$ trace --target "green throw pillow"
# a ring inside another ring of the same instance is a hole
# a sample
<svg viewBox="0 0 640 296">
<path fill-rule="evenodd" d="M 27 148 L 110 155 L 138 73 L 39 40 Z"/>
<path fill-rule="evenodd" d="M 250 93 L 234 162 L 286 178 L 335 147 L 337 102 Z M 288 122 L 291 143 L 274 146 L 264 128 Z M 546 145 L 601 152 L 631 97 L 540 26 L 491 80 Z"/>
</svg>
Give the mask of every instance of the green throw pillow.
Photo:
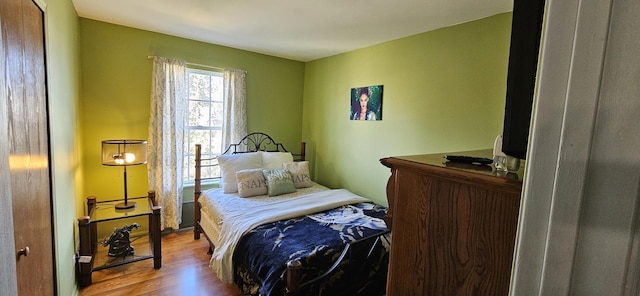
<svg viewBox="0 0 640 296">
<path fill-rule="evenodd" d="M 266 181 L 268 190 L 268 196 L 275 196 L 283 194 L 295 192 L 296 189 L 289 171 L 284 169 L 263 169 L 262 172 Z"/>
</svg>

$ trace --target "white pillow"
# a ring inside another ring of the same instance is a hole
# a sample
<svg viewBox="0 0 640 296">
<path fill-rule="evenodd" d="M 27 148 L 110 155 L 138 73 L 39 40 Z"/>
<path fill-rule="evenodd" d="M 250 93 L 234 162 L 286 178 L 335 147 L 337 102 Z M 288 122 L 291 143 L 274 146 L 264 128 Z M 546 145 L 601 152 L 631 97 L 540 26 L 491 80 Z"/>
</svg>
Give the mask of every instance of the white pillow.
<svg viewBox="0 0 640 296">
<path fill-rule="evenodd" d="M 253 169 L 241 170 L 236 172 L 236 178 L 238 182 L 237 186 L 238 188 L 238 192 L 241 197 L 248 197 L 261 195 L 265 195 L 268 193 L 266 180 L 265 180 L 262 169 Z"/>
<path fill-rule="evenodd" d="M 224 193 L 233 193 L 238 192 L 238 183 L 236 177 L 236 172 L 240 170 L 262 168 L 262 156 L 258 153 L 254 152 L 252 153 L 247 153 L 223 155 L 219 155 L 217 158 L 221 171 L 221 182 Z"/>
<path fill-rule="evenodd" d="M 263 168 L 268 169 L 283 169 L 283 163 L 293 162 L 293 157 L 291 153 L 287 152 L 261 152 L 262 158 Z"/>
<path fill-rule="evenodd" d="M 289 171 L 292 177 L 292 179 L 296 188 L 300 188 L 311 187 L 313 183 L 310 177 L 309 168 L 309 161 L 302 161 L 300 162 L 289 162 L 283 164 L 283 168 Z"/>
</svg>

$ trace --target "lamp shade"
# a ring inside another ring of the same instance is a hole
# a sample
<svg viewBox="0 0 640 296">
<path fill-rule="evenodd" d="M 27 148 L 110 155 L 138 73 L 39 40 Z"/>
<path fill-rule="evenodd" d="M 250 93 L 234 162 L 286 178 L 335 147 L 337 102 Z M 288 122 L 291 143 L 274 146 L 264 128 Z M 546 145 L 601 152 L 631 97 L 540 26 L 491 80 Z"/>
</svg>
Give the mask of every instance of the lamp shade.
<svg viewBox="0 0 640 296">
<path fill-rule="evenodd" d="M 147 141 L 143 140 L 104 140 L 102 143 L 102 164 L 109 166 L 127 166 L 138 165 L 147 163 Z"/>
</svg>

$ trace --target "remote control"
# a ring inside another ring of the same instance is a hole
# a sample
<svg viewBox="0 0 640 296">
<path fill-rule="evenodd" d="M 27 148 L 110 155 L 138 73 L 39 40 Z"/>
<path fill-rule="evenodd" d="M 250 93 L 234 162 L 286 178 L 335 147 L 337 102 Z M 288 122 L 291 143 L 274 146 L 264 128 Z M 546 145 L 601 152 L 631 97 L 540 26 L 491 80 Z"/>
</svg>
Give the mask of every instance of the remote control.
<svg viewBox="0 0 640 296">
<path fill-rule="evenodd" d="M 477 164 L 485 165 L 490 164 L 494 161 L 492 160 L 487 158 L 479 157 L 466 156 L 450 155 L 446 155 L 443 157 L 449 161 L 462 163 Z"/>
</svg>

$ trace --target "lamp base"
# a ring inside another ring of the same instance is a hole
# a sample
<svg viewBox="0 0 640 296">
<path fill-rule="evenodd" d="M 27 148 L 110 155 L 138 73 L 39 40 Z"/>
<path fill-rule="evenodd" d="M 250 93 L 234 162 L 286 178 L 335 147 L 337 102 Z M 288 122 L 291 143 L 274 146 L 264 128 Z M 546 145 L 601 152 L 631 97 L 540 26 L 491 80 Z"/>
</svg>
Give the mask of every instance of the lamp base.
<svg viewBox="0 0 640 296">
<path fill-rule="evenodd" d="M 124 203 L 125 202 L 117 204 L 115 206 L 116 209 L 121 210 L 131 209 L 137 207 L 136 202 L 130 202 Z"/>
</svg>

